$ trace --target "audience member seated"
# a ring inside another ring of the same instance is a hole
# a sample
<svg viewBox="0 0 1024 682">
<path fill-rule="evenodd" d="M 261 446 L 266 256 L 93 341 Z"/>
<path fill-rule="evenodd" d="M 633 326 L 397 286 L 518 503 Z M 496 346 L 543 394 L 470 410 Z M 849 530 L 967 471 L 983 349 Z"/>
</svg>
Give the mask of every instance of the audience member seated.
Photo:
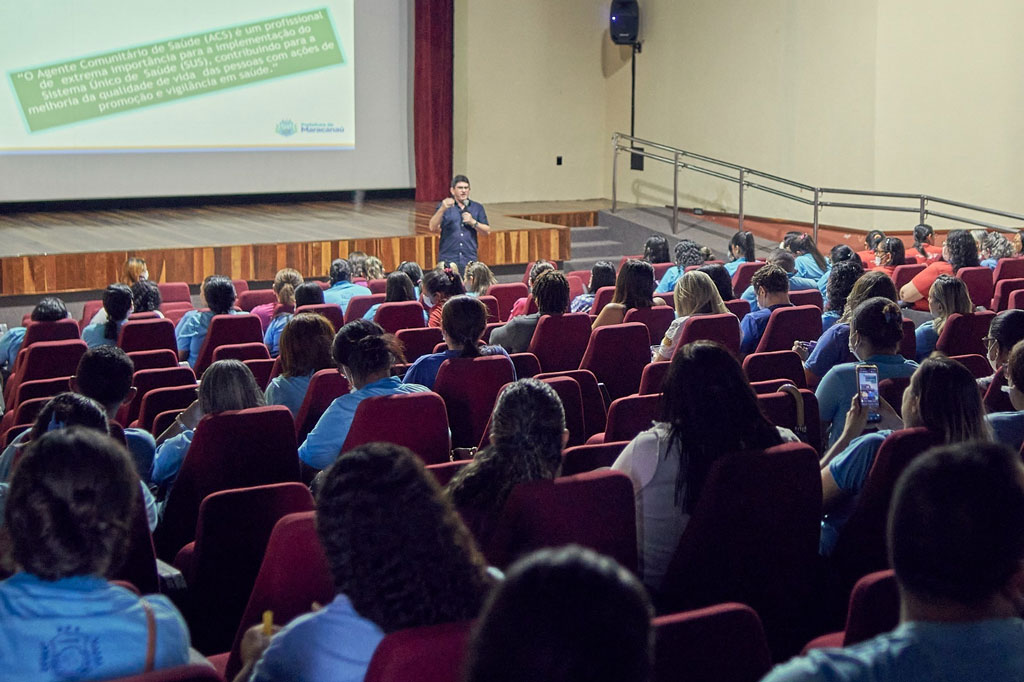
<svg viewBox="0 0 1024 682">
<path fill-rule="evenodd" d="M 417 262 L 404 261 L 398 266 L 397 270 L 404 272 L 409 276 L 413 283 L 417 298 L 420 298 L 420 287 L 423 274 L 422 269 Z"/>
<path fill-rule="evenodd" d="M 348 434 L 359 403 L 367 397 L 428 391 L 423 385 L 403 384 L 400 378 L 390 375 L 393 364 L 404 361 L 400 347 L 393 335 L 387 334 L 375 323 L 360 319 L 347 324 L 335 335 L 332 346 L 332 357 L 336 365 L 348 381 L 350 392 L 335 399 L 328 407 L 299 449 L 299 458 L 314 469 L 324 469 L 335 461 Z"/>
<path fill-rule="evenodd" d="M 1024 473 L 1019 456 L 996 444 L 966 443 L 931 450 L 911 463 L 896 485 L 888 523 L 888 549 L 900 593 L 900 624 L 895 630 L 845 649 L 817 649 L 777 667 L 764 682 L 823 682 L 832 680 L 890 682 L 917 680 L 945 680 L 951 682 L 1018 679 L 1024 667 L 1024 622 L 1020 619 L 1024 596 Z"/>
<path fill-rule="evenodd" d="M 881 398 L 879 430 L 865 433 L 868 426 L 868 410 L 862 406 L 856 394 L 851 400 L 842 433 L 822 459 L 823 512 L 821 553 L 827 556 L 831 553 L 864 485 L 879 448 L 888 435 L 899 428 L 926 427 L 941 437 L 943 443 L 955 443 L 973 440 L 990 440 L 990 432 L 984 420 L 984 409 L 972 375 L 963 365 L 941 354 L 935 354 L 924 361 L 911 377 L 908 389 L 904 392 L 900 416 Z"/>
<path fill-rule="evenodd" d="M 937 277 L 942 274 L 954 275 L 963 267 L 971 267 L 979 265 L 976 243 L 967 230 L 952 230 L 947 235 L 942 251 L 942 259 L 933 261 L 900 290 L 899 295 L 902 301 L 913 304 L 914 310 L 928 310 L 927 294 Z"/>
<path fill-rule="evenodd" d="M 839 263 L 850 261 L 855 263 L 860 266 L 862 271 L 864 270 L 864 265 L 853 249 L 849 246 L 845 244 L 840 244 L 833 247 L 830 252 L 830 257 L 828 261 L 828 268 L 823 276 L 818 279 L 817 286 L 823 298 L 823 303 L 827 306 L 829 302 L 827 288 L 829 277 L 833 268 Z"/>
<path fill-rule="evenodd" d="M 978 379 L 979 388 L 984 392 L 988 389 L 996 373 L 1002 371 L 1008 360 L 1010 352 L 1017 343 L 1024 339 L 1024 310 L 1012 309 L 998 313 L 991 321 L 988 334 L 984 339 L 987 349 L 987 358 L 994 371 L 993 376 Z"/>
<path fill-rule="evenodd" d="M 887 237 L 885 233 L 879 230 L 871 230 L 864 235 L 864 243 L 866 250 L 858 253 L 863 265 L 870 267 L 873 263 L 876 249 L 878 244 Z"/>
<path fill-rule="evenodd" d="M 389 274 L 386 279 L 385 302 L 395 302 L 416 301 L 418 297 L 415 292 L 412 281 L 406 273 L 400 271 L 396 271 Z M 381 304 L 373 304 L 364 315 L 363 319 L 373 321 L 378 310 Z M 423 314 L 424 325 L 429 320 L 425 310 Z"/>
<path fill-rule="evenodd" d="M 129 257 L 124 264 L 122 275 L 118 282 L 132 288 L 134 297 L 134 286 L 140 282 L 149 282 L 149 274 L 145 259 L 135 257 Z M 107 320 L 107 311 L 102 308 L 95 313 L 89 324 L 96 324 L 103 325 Z M 153 286 L 159 290 L 157 285 L 154 282 Z"/>
<path fill-rule="evenodd" d="M 527 286 L 531 291 L 539 276 L 545 272 L 551 271 L 556 269 L 553 263 L 543 260 L 539 260 L 534 263 L 529 272 Z M 522 297 L 515 301 L 510 313 L 509 319 L 511 319 L 529 313 L 529 297 Z"/>
<path fill-rule="evenodd" d="M 627 312 L 631 309 L 667 305 L 663 298 L 653 296 L 656 282 L 652 265 L 644 261 L 632 259 L 626 262 L 619 271 L 612 300 L 600 312 L 592 325 L 593 330 L 602 326 L 622 323 Z"/>
<path fill-rule="evenodd" d="M 570 312 L 582 312 L 589 313 L 592 308 L 595 295 L 599 288 L 615 285 L 616 275 L 615 267 L 610 261 L 597 261 L 592 268 L 590 279 L 587 285 L 587 292 L 575 297 L 570 304 Z"/>
<path fill-rule="evenodd" d="M 778 266 L 785 272 L 789 281 L 789 291 L 817 289 L 817 280 L 804 277 L 798 275 L 795 268 L 795 258 L 793 254 L 785 249 L 773 249 L 766 259 L 766 263 Z M 755 289 L 752 284 L 739 296 L 749 303 L 752 311 L 758 310 L 760 306 L 757 300 Z"/>
<path fill-rule="evenodd" d="M 404 383 L 422 385 L 432 390 L 440 366 L 448 359 L 498 355 L 509 356 L 503 347 L 494 345 L 479 346 L 478 343 L 486 325 L 487 315 L 486 306 L 476 298 L 467 295 L 450 298 L 444 305 L 442 313 L 442 332 L 448 350 L 419 357 L 408 370 L 403 379 Z"/>
<path fill-rule="evenodd" d="M 474 296 L 481 296 L 486 295 L 490 287 L 498 282 L 493 273 L 485 263 L 478 261 L 472 261 L 466 265 L 465 280 L 465 286 L 467 295 Z"/>
<path fill-rule="evenodd" d="M 885 297 L 876 297 L 859 304 L 853 312 L 849 333 L 849 349 L 858 361 L 877 365 L 879 381 L 891 378 L 910 377 L 918 367 L 915 361 L 906 359 L 898 353 L 903 336 L 902 314 L 898 304 Z M 823 424 L 823 432 L 828 431 L 828 442 L 830 446 L 837 442 L 843 433 L 850 401 L 857 393 L 857 382 L 855 374 L 856 361 L 834 365 L 825 375 L 816 389 L 820 417 Z"/>
<path fill-rule="evenodd" d="M 675 354 L 665 381 L 662 403 L 662 420 L 630 441 L 611 468 L 629 474 L 635 491 L 639 564 L 641 581 L 654 592 L 660 588 L 669 564 L 696 504 L 706 477 L 714 460 L 729 453 L 749 449 L 761 449 L 798 439 L 791 431 L 773 426 L 762 414 L 754 394 L 737 359 L 723 346 L 711 341 L 697 341 L 681 347 Z"/>
<path fill-rule="evenodd" d="M 0 618 L 3 633 L 0 648 L 5 680 L 105 680 L 188 663 L 189 659 L 189 635 L 182 616 L 165 596 L 152 594 L 142 599 L 123 587 L 112 585 L 103 577 L 123 560 L 139 490 L 133 465 L 124 448 L 105 435 L 78 428 L 44 434 L 28 447 L 13 477 L 5 517 L 18 573 L 0 583 Z"/>
<path fill-rule="evenodd" d="M 751 287 L 755 292 L 757 309 L 743 317 L 741 321 L 741 354 L 748 354 L 755 351 L 766 328 L 772 312 L 779 308 L 792 306 L 788 296 L 790 280 L 785 270 L 777 265 L 767 264 L 756 271 L 751 280 Z"/>
<path fill-rule="evenodd" d="M 371 443 L 346 452 L 327 472 L 317 495 L 317 530 L 338 595 L 321 609 L 297 617 L 268 640 L 259 624 L 247 630 L 242 643 L 243 668 L 235 680 L 313 682 L 328 680 L 362 680 L 377 645 L 386 634 L 405 629 L 475 619 L 493 581 L 469 532 L 419 458 L 406 448 L 384 443 Z"/>
<path fill-rule="evenodd" d="M 904 265 L 906 260 L 904 243 L 899 238 L 891 237 L 887 237 L 880 242 L 876 248 L 875 253 L 873 270 L 880 270 L 892 277 L 896 267 Z"/>
<path fill-rule="evenodd" d="M 351 278 L 356 279 L 366 279 L 366 262 L 368 255 L 362 251 L 352 251 L 346 259 L 349 266 L 349 270 Z"/>
<path fill-rule="evenodd" d="M 133 311 L 133 297 L 131 289 L 127 285 L 116 283 L 108 286 L 102 296 L 103 309 L 106 314 L 104 323 L 91 323 L 82 330 L 81 336 L 89 348 L 94 348 L 101 345 L 116 345 L 121 328 L 128 317 Z"/>
<path fill-rule="evenodd" d="M 277 298 L 277 302 L 270 302 L 253 307 L 250 312 L 259 318 L 264 332 L 268 332 L 272 322 L 275 318 L 275 310 L 279 315 L 294 313 L 295 303 L 295 291 L 304 281 L 302 276 L 297 270 L 290 268 L 283 268 L 276 273 L 272 288 Z M 281 322 L 278 326 L 275 341 L 280 332 Z"/>
<path fill-rule="evenodd" d="M 334 335 L 332 326 L 323 316 L 312 313 L 300 313 L 290 317 L 281 334 L 280 373 L 270 381 L 264 394 L 266 405 L 285 405 L 295 416 L 299 412 L 313 374 L 321 370 L 334 367 L 331 357 L 331 346 Z M 313 282 L 313 286 L 319 290 L 319 286 Z"/>
<path fill-rule="evenodd" d="M 673 261 L 674 265 L 667 270 L 655 289 L 654 293 L 667 293 L 672 292 L 676 281 L 685 271 L 686 267 L 703 265 L 706 259 L 698 243 L 689 239 L 681 239 L 675 246 L 673 252 Z"/>
<path fill-rule="evenodd" d="M 929 308 L 933 318 L 922 323 L 915 331 L 917 355 L 916 359 L 920 362 L 932 353 L 948 317 L 954 313 L 969 314 L 974 312 L 974 306 L 971 300 L 966 286 L 963 281 L 950 275 L 939 275 L 931 287 L 928 300 Z"/>
<path fill-rule="evenodd" d="M 310 305 L 320 305 L 325 303 L 324 291 L 318 283 L 314 281 L 305 281 L 295 289 L 295 308 Z"/>
<path fill-rule="evenodd" d="M 422 302 L 429 311 L 428 318 L 428 327 L 441 327 L 441 314 L 445 301 L 452 297 L 465 294 L 465 290 L 460 276 L 457 271 L 448 266 L 441 269 L 434 269 L 424 274 L 422 282 Z"/>
<path fill-rule="evenodd" d="M 935 246 L 935 236 L 933 228 L 926 224 L 922 223 L 914 227 L 913 235 L 914 241 L 913 248 L 916 252 L 915 256 L 919 263 L 929 263 L 942 257 L 942 248 Z"/>
<path fill-rule="evenodd" d="M 651 677 L 652 645 L 651 621 L 653 610 L 644 588 L 630 572 L 610 558 L 574 545 L 553 549 L 545 549 L 526 556 L 511 567 L 505 580 L 494 590 L 471 637 L 464 681 L 472 682 L 646 682 Z"/>
<path fill-rule="evenodd" d="M 140 280 L 131 286 L 133 301 L 133 309 L 135 313 L 150 312 L 155 312 L 160 317 L 164 317 L 159 309 L 162 303 L 162 298 L 158 284 L 149 280 Z"/>
<path fill-rule="evenodd" d="M 677 337 L 685 322 L 692 316 L 712 314 L 724 314 L 729 312 L 720 297 L 717 289 L 709 276 L 697 269 L 686 273 L 676 281 L 674 293 L 674 306 L 677 317 L 669 326 L 661 343 L 652 349 L 652 361 L 671 360 L 678 341 Z"/>
<path fill-rule="evenodd" d="M 569 302 L 569 286 L 565 275 L 558 271 L 549 271 L 541 274 L 533 286 L 533 296 L 538 306 L 538 312 L 519 316 L 511 319 L 504 325 L 493 330 L 490 338 L 490 342 L 503 348 L 509 353 L 518 353 L 525 352 L 529 346 L 541 315 L 559 315 L 565 313 Z M 650 269 L 650 264 L 644 264 Z"/>
<path fill-rule="evenodd" d="M 236 292 L 231 279 L 221 275 L 212 275 L 205 279 L 203 285 L 203 295 L 209 310 L 190 310 L 181 318 L 176 327 L 175 333 L 179 359 L 187 362 L 194 368 L 202 348 L 211 320 L 215 315 L 234 314 L 234 305 L 236 298 Z"/>
<path fill-rule="evenodd" d="M 151 478 L 152 483 L 160 488 L 160 497 L 166 498 L 177 476 L 194 438 L 194 434 L 204 416 L 231 410 L 239 410 L 263 406 L 265 402 L 264 397 L 248 367 L 239 360 L 230 359 L 213 362 L 203 376 L 198 389 L 198 398 L 175 418 L 174 422 L 156 439 L 157 445 Z"/>
<path fill-rule="evenodd" d="M 897 294 L 893 281 L 883 272 L 865 272 L 856 281 L 846 301 L 842 316 L 824 332 L 812 349 L 802 344 L 795 344 L 793 348 L 805 362 L 805 372 L 812 383 L 816 382 L 833 367 L 843 362 L 850 354 L 849 334 L 850 328 L 850 321 L 857 306 L 869 299 L 881 296 L 895 302 Z"/>
<path fill-rule="evenodd" d="M 1003 369 L 1007 378 L 1007 389 L 1014 411 L 1000 412 L 991 413 L 986 416 L 986 420 L 993 432 L 994 439 L 1018 452 L 1024 444 L 1024 342 L 1018 342 L 1013 348 Z"/>
<path fill-rule="evenodd" d="M 376 280 L 384 278 L 384 269 L 382 261 L 375 256 L 367 256 L 365 263 L 365 276 L 367 280 Z"/>
<path fill-rule="evenodd" d="M 697 268 L 697 270 L 706 274 L 711 278 L 715 285 L 723 302 L 734 300 L 735 296 L 732 284 L 732 279 L 724 265 L 718 264 L 706 264 Z"/>
<path fill-rule="evenodd" d="M 353 283 L 349 278 L 358 276 L 352 268 L 349 260 L 341 259 L 335 259 L 332 263 L 330 269 L 330 287 L 324 291 L 324 302 L 339 305 L 343 314 L 346 310 L 349 302 L 355 296 L 367 296 L 371 294 L 370 290 L 365 286 Z"/>
<path fill-rule="evenodd" d="M 822 334 L 836 323 L 842 316 L 848 299 L 857 281 L 864 273 L 864 269 L 858 258 L 838 263 L 829 269 L 828 273 L 829 279 L 827 302 L 822 317 Z"/>
<path fill-rule="evenodd" d="M 560 472 L 562 460 L 561 453 L 568 439 L 563 408 L 559 397 L 549 385 L 536 379 L 526 378 L 509 385 L 499 394 L 492 414 L 489 446 L 478 452 L 470 463 L 461 469 L 447 485 L 446 491 L 481 546 L 486 547 L 507 499 L 514 487 L 523 482 L 555 478 Z"/>
<path fill-rule="evenodd" d="M 741 264 L 756 261 L 754 236 L 752 232 L 740 230 L 733 234 L 728 244 L 728 250 L 730 259 L 724 266 L 730 277 L 734 275 Z"/>
<path fill-rule="evenodd" d="M 828 267 L 827 261 L 818 249 L 811 235 L 804 233 L 796 233 L 787 236 L 782 246 L 795 255 L 795 267 L 797 276 L 817 282 L 825 273 Z"/>
<path fill-rule="evenodd" d="M 1014 248 L 1008 239 L 1002 234 L 995 232 L 987 234 L 984 239 L 982 245 L 979 255 L 981 259 L 980 264 L 994 270 L 1000 259 L 1015 256 Z"/>
<path fill-rule="evenodd" d="M 0 364 L 5 376 L 13 370 L 15 361 L 20 350 L 27 331 L 26 327 L 20 326 L 12 328 L 0 338 Z M 33 309 L 30 315 L 31 322 L 48 322 L 62 320 L 69 316 L 64 303 L 60 298 L 49 296 L 40 300 Z"/>
<path fill-rule="evenodd" d="M 652 264 L 666 263 L 670 262 L 667 238 L 661 235 L 653 235 L 645 241 L 644 251 L 641 259 Z"/>
</svg>

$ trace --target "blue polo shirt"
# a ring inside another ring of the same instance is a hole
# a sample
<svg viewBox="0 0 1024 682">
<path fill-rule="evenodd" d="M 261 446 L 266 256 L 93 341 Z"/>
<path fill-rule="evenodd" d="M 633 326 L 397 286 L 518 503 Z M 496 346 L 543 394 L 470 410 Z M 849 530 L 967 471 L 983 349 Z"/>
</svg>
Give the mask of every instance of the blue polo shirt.
<svg viewBox="0 0 1024 682">
<path fill-rule="evenodd" d="M 766 328 L 772 312 L 776 309 L 784 307 L 792 307 L 792 303 L 785 303 L 763 308 L 759 308 L 745 316 L 741 321 L 741 345 L 740 350 L 741 354 L 749 354 L 754 352 Z"/>
<path fill-rule="evenodd" d="M 353 297 L 360 296 L 368 296 L 372 293 L 367 287 L 356 284 L 348 280 L 343 280 L 336 283 L 324 291 L 324 299 L 325 303 L 331 303 L 339 305 L 343 314 L 345 313 L 349 302 Z"/>
<path fill-rule="evenodd" d="M 817 289 L 817 284 L 815 280 L 808 279 L 800 276 L 795 273 L 788 273 L 789 287 L 789 292 L 813 289 Z M 747 288 L 740 297 L 751 305 L 751 311 L 756 311 L 759 307 L 756 300 L 756 293 L 752 285 Z"/>
<path fill-rule="evenodd" d="M 441 217 L 440 238 L 437 260 L 458 263 L 460 273 L 464 273 L 465 267 L 469 262 L 477 260 L 478 248 L 478 241 L 477 230 L 462 222 L 462 210 L 468 211 L 475 221 L 490 225 L 483 205 L 467 199 L 464 210 L 456 204 L 445 210 Z M 441 207 L 440 202 L 437 208 Z"/>
<path fill-rule="evenodd" d="M 829 446 L 838 439 L 843 430 L 852 399 L 857 391 L 857 383 L 855 373 L 856 362 L 838 364 L 831 368 L 822 379 L 816 390 L 816 397 L 818 401 L 820 419 L 825 424 L 831 423 L 828 440 Z M 874 355 L 867 359 L 867 363 L 877 365 L 879 372 L 879 381 L 891 378 L 910 377 L 918 367 L 917 363 L 897 355 Z"/>
</svg>

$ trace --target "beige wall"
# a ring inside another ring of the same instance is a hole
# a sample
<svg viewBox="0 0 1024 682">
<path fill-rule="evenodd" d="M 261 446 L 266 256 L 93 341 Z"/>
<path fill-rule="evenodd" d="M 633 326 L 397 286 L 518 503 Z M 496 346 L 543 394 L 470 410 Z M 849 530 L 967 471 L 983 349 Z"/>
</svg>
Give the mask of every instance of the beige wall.
<svg viewBox="0 0 1024 682">
<path fill-rule="evenodd" d="M 1024 53 L 1014 32 L 1024 19 L 1024 4 L 1010 0 L 982 0 L 971 4 L 950 0 L 688 0 L 642 0 L 644 50 L 638 57 L 637 135 L 816 185 L 926 193 L 1024 212 L 1018 186 L 1022 167 Z M 607 0 L 522 0 L 513 3 L 490 0 L 456 0 L 456 167 L 468 171 L 481 200 L 572 199 L 611 195 L 609 135 L 629 128 L 629 52 L 611 45 L 607 37 Z M 681 176 L 681 205 L 736 211 L 736 186 L 685 171 Z M 671 173 L 650 163 L 643 174 L 623 169 L 619 177 L 620 198 L 658 204 L 671 203 Z M 810 209 L 762 193 L 747 192 L 748 213 L 811 220 Z M 916 216 L 855 214 L 838 209 L 824 209 L 823 223 L 905 228 Z M 564 154 L 566 165 L 556 168 L 554 155 Z"/>
</svg>

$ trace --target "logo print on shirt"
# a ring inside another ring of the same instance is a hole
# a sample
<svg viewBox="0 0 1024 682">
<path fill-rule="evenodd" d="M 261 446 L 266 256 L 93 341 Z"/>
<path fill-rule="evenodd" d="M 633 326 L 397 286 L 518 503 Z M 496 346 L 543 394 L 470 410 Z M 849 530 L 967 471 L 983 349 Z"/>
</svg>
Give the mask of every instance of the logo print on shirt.
<svg viewBox="0 0 1024 682">
<path fill-rule="evenodd" d="M 66 626 L 58 629 L 58 635 L 42 646 L 40 666 L 41 671 L 51 671 L 59 678 L 77 679 L 85 675 L 98 666 L 101 661 L 98 648 L 98 638 L 81 633 L 77 627 Z"/>
</svg>

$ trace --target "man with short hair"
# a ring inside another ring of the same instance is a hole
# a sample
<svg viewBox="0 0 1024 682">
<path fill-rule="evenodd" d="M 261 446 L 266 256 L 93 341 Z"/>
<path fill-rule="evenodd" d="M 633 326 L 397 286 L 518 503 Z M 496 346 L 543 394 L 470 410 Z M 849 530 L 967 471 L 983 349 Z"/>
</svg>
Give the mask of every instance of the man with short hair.
<svg viewBox="0 0 1024 682">
<path fill-rule="evenodd" d="M 797 275 L 795 255 L 786 249 L 777 248 L 770 251 L 765 263 L 777 265 L 785 271 L 789 280 L 789 291 L 798 291 L 818 288 L 817 280 L 807 278 Z M 758 310 L 760 306 L 757 301 L 756 292 L 751 284 L 742 294 L 741 298 L 749 303 L 752 311 Z"/>
<path fill-rule="evenodd" d="M 332 263 L 330 269 L 330 287 L 324 291 L 324 302 L 339 305 L 343 314 L 344 314 L 351 299 L 356 296 L 366 296 L 371 295 L 370 288 L 350 282 L 351 266 L 347 259 L 335 259 Z"/>
<path fill-rule="evenodd" d="M 509 354 L 525 352 L 529 346 L 534 332 L 542 315 L 559 315 L 565 313 L 569 306 L 569 287 L 567 279 L 563 273 L 552 269 L 539 274 L 533 285 L 532 294 L 538 305 L 538 312 L 518 316 L 508 321 L 504 326 L 494 329 L 489 340 L 492 344 L 502 346 Z"/>
<path fill-rule="evenodd" d="M 459 272 L 464 274 L 466 266 L 469 262 L 478 260 L 478 231 L 488 235 L 491 229 L 483 205 L 469 200 L 470 184 L 466 175 L 456 175 L 451 181 L 450 196 L 441 201 L 429 221 L 429 232 L 441 234 L 438 250 L 437 262 L 458 264 Z"/>
<path fill-rule="evenodd" d="M 790 280 L 785 270 L 776 264 L 767 264 L 756 271 L 751 280 L 751 287 L 756 293 L 757 309 L 743 317 L 741 324 L 742 340 L 740 350 L 743 355 L 754 352 L 766 328 L 772 312 L 778 308 L 792 306 L 789 297 Z"/>
<path fill-rule="evenodd" d="M 845 649 L 821 649 L 777 667 L 764 682 L 864 681 L 887 682 L 994 680 L 1024 680 L 1024 572 L 1024 468 L 1018 455 L 1000 445 L 972 442 L 933 449 L 915 460 L 897 482 L 888 522 L 889 557 L 900 589 L 901 623 L 894 631 Z"/>
</svg>

